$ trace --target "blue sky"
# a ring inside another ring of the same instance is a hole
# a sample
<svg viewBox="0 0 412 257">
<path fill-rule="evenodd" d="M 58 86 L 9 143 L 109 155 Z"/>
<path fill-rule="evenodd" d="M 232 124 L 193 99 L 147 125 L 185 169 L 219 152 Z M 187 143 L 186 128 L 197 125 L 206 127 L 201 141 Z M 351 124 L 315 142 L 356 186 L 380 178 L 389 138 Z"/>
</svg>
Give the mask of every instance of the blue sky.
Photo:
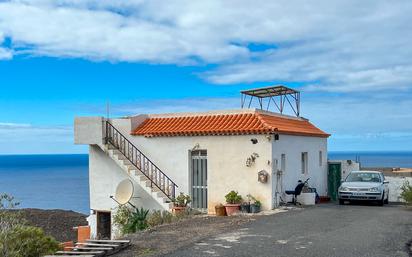
<svg viewBox="0 0 412 257">
<path fill-rule="evenodd" d="M 86 152 L 87 148 L 73 145 L 73 120 L 75 116 L 105 115 L 105 101 L 110 101 L 112 115 L 126 115 L 151 112 L 168 112 L 239 108 L 239 90 L 281 83 L 302 91 L 302 115 L 327 132 L 333 134 L 329 141 L 329 149 L 335 151 L 356 150 L 412 150 L 412 56 L 411 3 L 404 0 L 391 5 L 383 1 L 347 1 L 343 2 L 319 1 L 317 5 L 294 4 L 289 1 L 275 3 L 231 1 L 171 1 L 166 4 L 156 1 L 78 1 L 77 0 L 0 1 L 0 154 L 47 153 L 75 153 Z"/>
</svg>

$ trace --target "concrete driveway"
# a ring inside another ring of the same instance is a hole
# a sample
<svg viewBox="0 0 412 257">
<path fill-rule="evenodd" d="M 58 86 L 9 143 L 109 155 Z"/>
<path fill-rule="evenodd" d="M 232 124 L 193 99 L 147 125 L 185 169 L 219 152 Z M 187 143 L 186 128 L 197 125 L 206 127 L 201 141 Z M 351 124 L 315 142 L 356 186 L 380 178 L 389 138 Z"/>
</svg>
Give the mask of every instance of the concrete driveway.
<svg viewBox="0 0 412 257">
<path fill-rule="evenodd" d="M 363 256 L 384 257 L 409 256 L 407 250 L 407 244 L 412 238 L 412 210 L 407 210 L 403 206 L 393 205 L 378 206 L 352 205 L 341 206 L 333 204 L 327 204 L 263 217 L 251 222 L 236 230 L 212 237 L 196 243 L 184 249 L 179 250 L 166 256 L 190 257 L 195 256 L 274 256 L 331 257 L 335 256 L 344 257 L 359 257 Z"/>
</svg>

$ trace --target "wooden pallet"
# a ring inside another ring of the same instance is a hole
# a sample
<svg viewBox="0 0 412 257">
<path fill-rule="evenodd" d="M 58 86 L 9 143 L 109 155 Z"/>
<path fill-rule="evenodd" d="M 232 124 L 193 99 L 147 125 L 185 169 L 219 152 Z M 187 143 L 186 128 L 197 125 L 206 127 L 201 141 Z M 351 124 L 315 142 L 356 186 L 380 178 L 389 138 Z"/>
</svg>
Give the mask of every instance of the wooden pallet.
<svg viewBox="0 0 412 257">
<path fill-rule="evenodd" d="M 122 250 L 130 245 L 130 240 L 88 240 L 83 243 L 76 243 L 76 247 L 66 247 L 72 251 L 59 251 L 54 255 L 44 256 L 47 257 L 71 257 L 75 256 L 88 257 L 100 257 L 109 256 L 118 252 Z"/>
</svg>

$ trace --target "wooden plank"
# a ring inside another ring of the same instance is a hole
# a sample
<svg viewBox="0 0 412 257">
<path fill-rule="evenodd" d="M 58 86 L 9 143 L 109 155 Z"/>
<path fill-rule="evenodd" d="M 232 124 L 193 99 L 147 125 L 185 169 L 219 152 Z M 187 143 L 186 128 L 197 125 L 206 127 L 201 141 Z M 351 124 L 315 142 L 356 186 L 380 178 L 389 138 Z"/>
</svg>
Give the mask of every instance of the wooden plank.
<svg viewBox="0 0 412 257">
<path fill-rule="evenodd" d="M 76 245 L 92 246 L 100 247 L 98 246 L 105 247 L 110 247 L 114 248 L 119 246 L 120 245 L 112 244 L 104 244 L 88 243 L 76 243 Z"/>
<path fill-rule="evenodd" d="M 123 244 L 129 244 L 130 242 L 130 240 L 93 240 L 90 239 L 86 240 L 86 242 L 95 243 L 109 243 L 118 244 L 116 243 Z"/>
<path fill-rule="evenodd" d="M 102 251 L 92 251 L 88 252 L 76 251 L 59 251 L 57 252 L 56 253 L 56 254 L 63 255 L 78 255 L 76 256 L 83 255 L 81 256 L 88 255 L 97 255 L 99 256 L 104 254 L 106 252 Z"/>
<path fill-rule="evenodd" d="M 65 248 L 70 249 L 78 251 L 108 251 L 113 250 L 113 248 L 105 247 L 67 247 Z"/>
</svg>

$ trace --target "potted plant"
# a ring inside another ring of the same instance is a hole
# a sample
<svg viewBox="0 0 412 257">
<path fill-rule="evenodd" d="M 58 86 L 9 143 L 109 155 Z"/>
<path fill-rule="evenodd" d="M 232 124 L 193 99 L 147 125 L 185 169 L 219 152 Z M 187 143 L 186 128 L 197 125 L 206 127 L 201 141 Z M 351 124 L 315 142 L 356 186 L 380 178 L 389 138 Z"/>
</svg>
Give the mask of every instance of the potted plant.
<svg viewBox="0 0 412 257">
<path fill-rule="evenodd" d="M 251 214 L 252 213 L 256 213 L 260 212 L 261 206 L 261 202 L 259 200 L 255 200 L 253 204 L 250 205 Z"/>
<path fill-rule="evenodd" d="M 175 215 L 185 212 L 188 204 L 191 202 L 191 199 L 189 195 L 186 195 L 182 192 L 180 192 L 179 196 L 178 196 L 174 199 L 173 200 L 174 206 L 172 210 Z"/>
<path fill-rule="evenodd" d="M 236 191 L 232 190 L 225 196 L 226 202 L 227 203 L 225 206 L 226 212 L 229 217 L 239 211 L 241 200 L 242 202 L 242 197 Z"/>
<path fill-rule="evenodd" d="M 240 206 L 240 211 L 243 213 L 250 213 L 250 202 L 243 202 Z"/>
<path fill-rule="evenodd" d="M 260 212 L 261 206 L 261 202 L 251 195 L 249 194 L 248 193 L 247 197 L 249 201 L 249 204 L 251 201 L 254 203 L 250 204 L 250 211 L 252 213 L 256 213 Z"/>
<path fill-rule="evenodd" d="M 221 204 L 216 205 L 215 208 L 216 216 L 226 216 L 226 210 L 224 205 L 220 203 Z"/>
</svg>

